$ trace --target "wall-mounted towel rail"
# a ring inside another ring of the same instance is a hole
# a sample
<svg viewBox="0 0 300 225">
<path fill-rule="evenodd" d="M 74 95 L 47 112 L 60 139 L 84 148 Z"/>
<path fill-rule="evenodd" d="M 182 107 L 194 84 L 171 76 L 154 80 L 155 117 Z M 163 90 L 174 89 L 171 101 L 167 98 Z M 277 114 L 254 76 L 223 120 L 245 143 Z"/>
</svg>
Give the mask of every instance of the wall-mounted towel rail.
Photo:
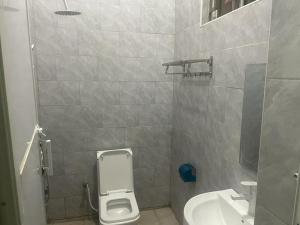
<svg viewBox="0 0 300 225">
<path fill-rule="evenodd" d="M 185 76 L 207 76 L 211 77 L 213 73 L 213 57 L 211 56 L 210 58 L 206 59 L 185 60 L 176 61 L 165 63 L 164 63 L 161 65 L 166 67 L 165 74 L 168 75 L 177 75 L 177 74 Z M 203 72 L 192 72 L 191 69 L 191 65 L 196 63 L 207 63 L 209 67 L 209 71 Z M 171 66 L 178 66 L 182 67 L 182 72 L 174 72 L 172 73 L 168 72 Z"/>
</svg>

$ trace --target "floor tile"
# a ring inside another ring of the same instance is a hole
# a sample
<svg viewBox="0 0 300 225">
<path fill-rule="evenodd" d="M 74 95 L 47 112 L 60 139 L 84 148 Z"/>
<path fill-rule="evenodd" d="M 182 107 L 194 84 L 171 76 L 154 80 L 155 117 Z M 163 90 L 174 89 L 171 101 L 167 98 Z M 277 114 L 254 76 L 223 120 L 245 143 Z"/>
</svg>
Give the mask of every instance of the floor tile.
<svg viewBox="0 0 300 225">
<path fill-rule="evenodd" d="M 168 207 L 164 207 L 166 208 L 162 208 L 154 210 L 158 218 L 168 217 L 169 216 L 173 215 L 173 211 Z"/>
<path fill-rule="evenodd" d="M 160 225 L 179 225 L 178 221 L 177 221 L 173 212 L 170 208 L 163 208 L 155 210 L 155 214 L 156 214 L 159 221 Z"/>
<path fill-rule="evenodd" d="M 98 222 L 95 220 L 85 220 L 84 223 L 84 225 L 98 225 Z"/>
<path fill-rule="evenodd" d="M 173 212 L 170 208 L 166 207 L 166 208 L 157 209 L 153 210 L 145 210 L 140 212 L 141 217 L 140 218 L 134 225 L 179 225 L 179 224 L 176 219 Z M 74 221 L 58 222 L 47 225 L 99 225 L 97 221 L 96 220 L 88 219 L 84 219 L 80 221 Z"/>
<path fill-rule="evenodd" d="M 85 225 L 84 221 L 70 221 L 66 222 L 61 222 L 55 223 L 52 225 Z"/>
<path fill-rule="evenodd" d="M 144 211 L 141 211 L 141 216 L 139 220 L 137 221 L 137 225 L 160 225 L 157 217 L 154 211 L 155 210 L 148 210 Z"/>
</svg>

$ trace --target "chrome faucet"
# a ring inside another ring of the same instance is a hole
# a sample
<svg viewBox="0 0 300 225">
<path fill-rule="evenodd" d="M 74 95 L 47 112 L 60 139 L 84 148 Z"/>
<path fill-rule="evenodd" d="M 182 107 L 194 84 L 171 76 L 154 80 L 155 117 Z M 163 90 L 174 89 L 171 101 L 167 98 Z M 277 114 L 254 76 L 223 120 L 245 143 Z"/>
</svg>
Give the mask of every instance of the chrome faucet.
<svg viewBox="0 0 300 225">
<path fill-rule="evenodd" d="M 249 187 L 249 193 L 247 194 L 242 194 L 238 196 L 231 196 L 232 200 L 236 200 L 234 201 L 241 200 L 245 200 L 249 202 L 248 215 L 254 217 L 255 214 L 256 198 L 257 182 L 251 181 L 243 181 L 242 180 L 241 185 L 248 187 Z"/>
</svg>

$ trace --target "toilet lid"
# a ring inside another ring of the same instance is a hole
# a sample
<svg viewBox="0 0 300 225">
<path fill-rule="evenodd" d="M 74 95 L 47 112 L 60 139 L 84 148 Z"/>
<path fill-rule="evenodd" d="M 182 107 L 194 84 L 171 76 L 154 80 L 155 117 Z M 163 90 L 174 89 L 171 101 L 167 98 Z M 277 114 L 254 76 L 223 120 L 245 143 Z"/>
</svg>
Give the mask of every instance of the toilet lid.
<svg viewBox="0 0 300 225">
<path fill-rule="evenodd" d="M 98 164 L 98 168 L 100 191 L 101 194 L 107 194 L 114 191 L 121 190 L 133 191 L 133 179 L 132 156 L 132 152 L 130 148 L 126 149 L 119 149 L 115 150 L 99 151 L 97 154 Z"/>
</svg>

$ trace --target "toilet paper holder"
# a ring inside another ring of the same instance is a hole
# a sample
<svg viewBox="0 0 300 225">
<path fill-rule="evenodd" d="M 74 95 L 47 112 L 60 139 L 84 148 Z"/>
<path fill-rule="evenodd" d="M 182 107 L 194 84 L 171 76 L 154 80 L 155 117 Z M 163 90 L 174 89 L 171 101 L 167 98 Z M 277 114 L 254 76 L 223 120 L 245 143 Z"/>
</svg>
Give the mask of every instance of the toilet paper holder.
<svg viewBox="0 0 300 225">
<path fill-rule="evenodd" d="M 184 182 L 196 182 L 196 168 L 192 165 L 188 163 L 184 164 L 183 164 L 179 167 L 178 171 L 181 178 Z"/>
</svg>

